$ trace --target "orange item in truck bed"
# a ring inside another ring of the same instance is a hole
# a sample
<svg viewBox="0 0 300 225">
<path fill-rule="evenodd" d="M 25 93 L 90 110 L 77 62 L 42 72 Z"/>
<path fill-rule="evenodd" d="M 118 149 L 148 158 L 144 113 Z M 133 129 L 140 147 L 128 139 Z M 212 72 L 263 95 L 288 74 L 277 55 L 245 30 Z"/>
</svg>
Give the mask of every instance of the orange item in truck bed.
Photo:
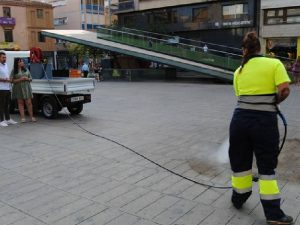
<svg viewBox="0 0 300 225">
<path fill-rule="evenodd" d="M 77 78 L 81 77 L 81 71 L 76 69 L 71 69 L 69 72 L 69 77 L 73 78 Z"/>
</svg>

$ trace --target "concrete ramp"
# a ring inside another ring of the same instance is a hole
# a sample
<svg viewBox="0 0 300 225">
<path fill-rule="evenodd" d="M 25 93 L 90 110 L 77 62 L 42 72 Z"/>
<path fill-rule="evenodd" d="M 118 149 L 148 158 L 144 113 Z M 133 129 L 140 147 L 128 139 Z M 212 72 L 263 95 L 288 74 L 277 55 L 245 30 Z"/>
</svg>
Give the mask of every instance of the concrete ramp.
<svg viewBox="0 0 300 225">
<path fill-rule="evenodd" d="M 102 34 L 102 38 L 98 34 L 97 38 L 97 33 L 83 30 L 43 30 L 42 33 L 45 36 L 58 39 L 89 46 L 106 50 L 123 54 L 159 63 L 168 65 L 174 67 L 197 72 L 217 78 L 232 81 L 233 77 L 233 72 L 228 70 L 197 62 L 153 51 L 141 48 L 135 47 L 130 45 L 108 40 L 109 36 L 106 37 L 105 34 Z"/>
</svg>

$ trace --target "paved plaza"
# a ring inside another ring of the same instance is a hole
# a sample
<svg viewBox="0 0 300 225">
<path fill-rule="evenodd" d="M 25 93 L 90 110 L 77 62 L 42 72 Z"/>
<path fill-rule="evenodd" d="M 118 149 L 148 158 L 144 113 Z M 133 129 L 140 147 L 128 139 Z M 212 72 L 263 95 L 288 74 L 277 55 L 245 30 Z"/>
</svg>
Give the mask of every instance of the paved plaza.
<svg viewBox="0 0 300 225">
<path fill-rule="evenodd" d="M 224 186 L 230 186 L 230 166 L 217 160 L 219 147 L 228 136 L 228 127 L 236 100 L 231 85 L 203 81 L 198 83 L 178 82 L 99 82 L 92 96 L 92 103 L 85 105 L 82 114 L 69 119 L 67 112 L 61 112 L 57 119 L 49 120 L 37 115 L 38 122 L 19 124 L 0 129 L 0 225 L 171 225 L 264 225 L 265 221 L 259 199 L 256 182 L 252 196 L 240 211 L 233 208 L 230 201 L 231 190 L 208 188 L 191 182 L 162 169 L 125 148 L 110 141 L 84 132 L 81 127 L 95 134 L 111 139 L 124 145 L 177 173 L 202 183 Z M 278 171 L 279 183 L 282 190 L 282 208 L 296 219 L 296 225 L 300 224 L 300 89 L 293 85 L 291 95 L 281 107 L 289 122 L 287 141 L 280 158 Z M 18 115 L 12 115 L 14 119 L 19 120 Z M 280 131 L 284 129 L 280 123 Z"/>
</svg>

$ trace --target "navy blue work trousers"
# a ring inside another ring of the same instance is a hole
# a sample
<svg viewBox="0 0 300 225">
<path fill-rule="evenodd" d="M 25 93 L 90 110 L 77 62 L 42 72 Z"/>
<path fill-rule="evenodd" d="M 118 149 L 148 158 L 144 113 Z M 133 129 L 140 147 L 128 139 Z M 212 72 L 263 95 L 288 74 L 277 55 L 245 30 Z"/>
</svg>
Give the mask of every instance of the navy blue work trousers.
<svg viewBox="0 0 300 225">
<path fill-rule="evenodd" d="M 253 162 L 253 155 L 255 155 L 259 175 L 275 175 L 275 168 L 277 168 L 279 148 L 279 135 L 277 113 L 275 112 L 258 111 L 254 110 L 239 109 L 235 109 L 230 126 L 230 140 L 229 155 L 231 167 L 234 173 L 238 173 L 251 170 Z M 261 200 L 264 210 L 267 219 L 276 219 L 281 218 L 284 214 L 280 208 L 280 198 L 273 200 Z M 233 200 L 244 203 L 251 194 L 252 192 L 240 194 L 233 191 Z"/>
</svg>

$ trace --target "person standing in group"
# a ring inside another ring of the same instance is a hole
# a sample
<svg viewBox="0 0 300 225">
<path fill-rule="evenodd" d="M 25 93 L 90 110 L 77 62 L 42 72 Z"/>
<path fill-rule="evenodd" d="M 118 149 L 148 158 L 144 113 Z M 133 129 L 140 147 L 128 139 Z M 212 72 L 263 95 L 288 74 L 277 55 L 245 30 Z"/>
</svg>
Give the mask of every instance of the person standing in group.
<svg viewBox="0 0 300 225">
<path fill-rule="evenodd" d="M 6 63 L 6 56 L 5 52 L 0 52 L 0 126 L 2 127 L 6 127 L 10 124 L 16 124 L 17 122 L 10 118 L 9 111 L 9 106 L 11 94 L 10 90 L 11 88 L 11 81 L 9 77 L 9 73 L 7 64 Z"/>
<path fill-rule="evenodd" d="M 85 61 L 81 69 L 84 77 L 87 78 L 87 76 L 89 72 L 89 67 L 87 63 Z"/>
<path fill-rule="evenodd" d="M 208 46 L 205 44 L 203 48 L 203 50 L 206 54 L 208 51 Z"/>
<path fill-rule="evenodd" d="M 232 172 L 232 183 L 233 191 L 231 200 L 235 208 L 240 209 L 252 193 L 252 181 L 253 177 L 252 172 L 253 154 L 255 155 L 259 176 L 259 187 L 260 197 L 268 225 L 288 225 L 293 224 L 293 218 L 287 215 L 281 210 L 280 203 L 280 193 L 275 176 L 275 171 L 278 162 L 279 148 L 279 133 L 277 121 L 278 104 L 286 99 L 290 93 L 289 84 L 290 80 L 284 66 L 279 60 L 264 57 L 260 54 L 261 46 L 258 38 L 255 32 L 250 32 L 245 35 L 242 43 L 243 59 L 241 66 L 234 72 L 234 87 L 235 93 L 238 98 L 238 102 L 233 115 L 230 126 L 229 155 Z"/>
<path fill-rule="evenodd" d="M 292 67 L 292 71 L 294 79 L 295 84 L 299 86 L 300 86 L 300 56 L 298 56 L 296 61 L 295 62 Z"/>
<path fill-rule="evenodd" d="M 27 108 L 30 118 L 32 122 L 36 122 L 36 118 L 33 115 L 33 111 L 32 100 L 33 96 L 30 82 L 32 81 L 31 75 L 29 71 L 25 66 L 24 62 L 22 58 L 15 58 L 14 61 L 14 65 L 13 69 L 11 73 L 11 79 L 13 84 L 12 91 L 12 99 L 17 99 L 18 107 L 21 119 L 21 122 L 26 122 L 24 110 L 24 101 L 26 104 Z"/>
</svg>

